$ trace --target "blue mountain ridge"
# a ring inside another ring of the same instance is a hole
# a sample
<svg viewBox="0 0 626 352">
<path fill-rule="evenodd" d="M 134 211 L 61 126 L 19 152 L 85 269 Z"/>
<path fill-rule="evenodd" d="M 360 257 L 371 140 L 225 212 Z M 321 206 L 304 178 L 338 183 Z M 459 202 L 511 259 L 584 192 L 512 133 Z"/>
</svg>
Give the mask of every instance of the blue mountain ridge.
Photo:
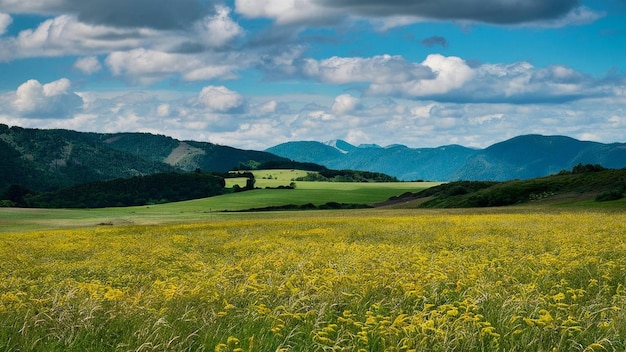
<svg viewBox="0 0 626 352">
<path fill-rule="evenodd" d="M 607 144 L 589 141 L 581 141 L 567 136 L 548 136 L 532 134 L 519 136 L 492 145 L 483 149 L 477 149 L 456 145 L 450 145 L 433 148 L 411 148 L 401 145 L 382 147 L 375 145 L 365 145 L 355 146 L 343 140 L 337 140 L 326 143 L 310 141 L 287 142 L 267 149 L 264 151 L 296 161 L 317 163 L 332 169 L 351 169 L 385 173 L 403 180 L 430 180 L 434 181 L 485 180 L 502 181 L 514 179 L 527 179 L 555 174 L 562 170 L 570 170 L 577 164 L 598 164 L 608 168 L 626 168 L 626 143 L 617 143 Z"/>
</svg>

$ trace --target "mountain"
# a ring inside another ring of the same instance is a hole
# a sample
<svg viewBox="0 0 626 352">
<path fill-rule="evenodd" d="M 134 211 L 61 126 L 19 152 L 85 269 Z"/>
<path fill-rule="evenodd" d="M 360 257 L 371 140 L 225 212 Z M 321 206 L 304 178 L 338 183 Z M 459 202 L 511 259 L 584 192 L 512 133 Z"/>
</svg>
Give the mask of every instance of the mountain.
<svg viewBox="0 0 626 352">
<path fill-rule="evenodd" d="M 11 127 L 0 123 L 0 190 L 16 184 L 38 192 L 55 190 L 83 183 L 156 174 L 157 173 L 201 170 L 206 171 L 226 171 L 247 166 L 253 167 L 262 163 L 288 164 L 290 160 L 318 164 L 337 171 L 347 169 L 383 173 L 404 180 L 452 181 L 457 180 L 490 180 L 499 181 L 540 177 L 571 169 L 578 164 L 598 164 L 608 168 L 622 168 L 626 166 L 626 143 L 607 144 L 577 140 L 569 137 L 532 135 L 519 136 L 490 146 L 484 149 L 474 149 L 456 145 L 450 145 L 433 148 L 412 148 L 397 144 L 385 147 L 373 144 L 356 146 L 341 140 L 324 143 L 309 141 L 284 143 L 263 151 L 245 150 L 203 142 L 178 140 L 170 137 L 145 133 L 86 133 L 60 129 L 46 130 Z"/>
<path fill-rule="evenodd" d="M 318 142 L 288 142 L 268 149 L 265 151 L 293 160 L 317 163 L 333 169 L 351 169 L 384 173 L 405 180 L 425 180 L 444 181 L 467 180 L 483 180 L 502 181 L 514 179 L 528 179 L 557 173 L 563 170 L 569 170 L 577 164 L 597 164 L 609 168 L 626 168 L 626 143 L 605 144 L 596 142 L 583 141 L 563 136 L 522 135 L 490 146 L 484 149 L 474 149 L 456 145 L 443 146 L 436 148 L 411 148 L 401 145 L 382 147 L 371 145 L 354 146 L 344 141 L 336 141 L 326 144 Z"/>
<path fill-rule="evenodd" d="M 17 184 L 35 191 L 48 191 L 68 187 L 76 184 L 168 172 L 201 170 L 206 171 L 227 171 L 243 165 L 254 165 L 269 161 L 287 161 L 286 159 L 266 152 L 245 150 L 208 143 L 191 141 L 180 141 L 169 137 L 144 133 L 115 133 L 111 134 L 85 133 L 67 130 L 46 130 L 11 127 L 0 124 L 0 190 L 10 185 Z"/>
</svg>

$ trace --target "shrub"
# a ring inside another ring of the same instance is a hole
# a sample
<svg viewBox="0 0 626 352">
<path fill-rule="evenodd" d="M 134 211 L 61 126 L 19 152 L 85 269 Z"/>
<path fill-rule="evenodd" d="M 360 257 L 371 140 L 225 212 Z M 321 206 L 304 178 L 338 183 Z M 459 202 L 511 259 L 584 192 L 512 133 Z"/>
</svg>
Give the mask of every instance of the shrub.
<svg viewBox="0 0 626 352">
<path fill-rule="evenodd" d="M 600 202 L 616 200 L 622 199 L 624 196 L 624 190 L 622 189 L 612 189 L 614 190 L 610 190 L 603 192 L 600 193 L 596 196 L 595 201 Z"/>
</svg>

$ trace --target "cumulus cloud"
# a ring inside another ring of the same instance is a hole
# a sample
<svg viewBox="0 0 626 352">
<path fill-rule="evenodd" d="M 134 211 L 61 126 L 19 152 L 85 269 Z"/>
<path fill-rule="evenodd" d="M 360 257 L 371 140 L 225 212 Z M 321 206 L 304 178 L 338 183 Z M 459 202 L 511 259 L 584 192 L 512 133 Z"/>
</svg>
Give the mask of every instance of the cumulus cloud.
<svg viewBox="0 0 626 352">
<path fill-rule="evenodd" d="M 235 38 L 241 35 L 244 31 L 239 25 L 230 18 L 230 8 L 222 6 L 218 6 L 216 9 L 216 14 L 213 16 L 207 17 L 200 21 L 196 25 L 196 29 L 199 34 L 200 39 L 202 43 L 211 47 L 219 47 L 225 45 Z"/>
<path fill-rule="evenodd" d="M 95 23 L 85 22 L 72 13 L 64 13 L 52 18 L 47 19 L 34 28 L 24 29 L 17 35 L 13 37 L 3 37 L 0 41 L 0 54 L 6 60 L 28 57 L 63 56 L 69 55 L 90 56 L 105 54 L 115 51 L 124 51 L 141 48 L 172 53 L 185 51 L 199 53 L 227 45 L 236 38 L 242 35 L 244 31 L 230 16 L 230 9 L 223 6 L 217 6 L 212 14 L 187 24 L 187 28 L 180 30 L 171 30 L 159 28 L 114 26 L 110 23 Z"/>
<path fill-rule="evenodd" d="M 10 15 L 3 13 L 0 12 L 0 36 L 2 36 L 6 31 L 8 27 L 12 22 L 13 21 Z"/>
<path fill-rule="evenodd" d="M 347 139 L 356 144 L 375 143 L 380 145 L 401 144 L 416 147 L 435 147 L 455 143 L 475 147 L 484 147 L 507 138 L 526 133 L 562 134 L 602 141 L 624 141 L 622 128 L 626 121 L 621 97 L 607 98 L 593 98 L 557 104 L 509 104 L 436 102 L 397 98 L 392 99 L 370 96 L 360 97 L 354 111 L 337 109 L 343 100 L 346 106 L 353 104 L 355 96 L 319 97 L 299 95 L 281 95 L 269 101 L 265 98 L 248 103 L 248 98 L 223 86 L 209 86 L 199 93 L 172 92 L 168 95 L 162 92 L 140 91 L 119 92 L 114 95 L 102 92 L 80 93 L 90 102 L 86 108 L 76 110 L 70 119 L 53 119 L 21 118 L 12 104 L 17 94 L 0 93 L 0 122 L 26 127 L 51 128 L 71 128 L 76 130 L 112 132 L 127 131 L 145 131 L 167 135 L 182 139 L 210 141 L 232 146 L 261 150 L 284 141 Z M 26 91 L 32 88 L 42 96 L 72 91 L 69 83 L 61 80 L 44 88 L 28 81 L 20 91 L 21 96 L 37 96 Z M 316 99 L 317 104 L 302 105 L 302 101 L 311 101 Z M 11 105 L 11 112 L 5 109 Z"/>
<path fill-rule="evenodd" d="M 431 69 L 435 74 L 434 79 L 426 79 L 409 83 L 404 85 L 407 90 L 407 95 L 414 96 L 427 96 L 447 93 L 462 86 L 473 77 L 474 72 L 465 61 L 458 57 L 447 57 L 437 54 L 430 54 L 421 64 Z M 373 86 L 373 91 L 377 88 Z"/>
<path fill-rule="evenodd" d="M 157 108 L 157 115 L 160 117 L 166 117 L 170 116 L 171 112 L 171 109 L 170 104 L 165 103 L 161 103 Z"/>
<path fill-rule="evenodd" d="M 236 77 L 234 72 L 248 65 L 254 55 L 243 55 L 239 52 L 231 50 L 215 50 L 227 46 L 234 40 L 244 34 L 244 30 L 230 17 L 230 8 L 218 5 L 214 13 L 201 19 L 190 25 L 188 30 L 166 30 L 147 28 L 135 28 L 115 27 L 103 24 L 91 24 L 83 22 L 74 14 L 63 14 L 53 18 L 46 19 L 34 28 L 22 30 L 15 36 L 0 38 L 0 61 L 7 61 L 31 57 L 41 57 L 84 56 L 75 62 L 74 68 L 86 74 L 92 74 L 99 71 L 102 67 L 97 58 L 98 55 L 107 55 L 104 62 L 113 75 L 133 84 L 150 84 L 172 77 L 190 81 L 217 79 L 231 79 Z"/>
<path fill-rule="evenodd" d="M 319 5 L 310 0 L 235 0 L 235 6 L 236 12 L 246 17 L 253 18 L 267 18 L 275 20 L 279 25 L 300 24 L 326 24 L 335 22 L 339 19 L 345 17 L 342 13 Z"/>
<path fill-rule="evenodd" d="M 362 92 L 369 96 L 385 96 L 446 102 L 488 103 L 556 103 L 593 97 L 616 95 L 623 84 L 622 80 L 595 79 L 576 70 L 560 65 L 538 68 L 527 62 L 517 62 L 505 64 L 493 64 L 471 65 L 460 57 L 430 54 L 421 62 L 410 62 L 399 56 L 382 55 L 369 58 L 353 57 L 334 57 L 320 60 L 295 58 L 291 57 L 280 64 L 270 67 L 272 73 L 279 72 L 286 77 L 306 78 L 333 85 L 365 85 Z"/>
<path fill-rule="evenodd" d="M 106 58 L 105 63 L 114 76 L 121 76 L 126 78 L 129 82 L 137 84 L 152 84 L 172 76 L 181 75 L 183 79 L 192 81 L 195 80 L 205 80 L 218 78 L 227 79 L 235 77 L 233 71 L 239 68 L 232 64 L 220 64 L 223 62 L 228 62 L 228 59 L 223 57 L 219 60 L 196 55 L 172 53 L 165 52 L 140 48 L 134 50 L 118 52 L 113 52 Z M 212 62 L 221 62 L 216 64 L 212 64 Z"/>
<path fill-rule="evenodd" d="M 282 50 L 265 54 L 260 57 L 256 67 L 262 71 L 268 80 L 277 80 L 287 78 L 292 78 L 302 74 L 302 67 L 306 59 L 303 57 L 306 50 L 305 46 L 297 45 L 293 45 L 289 46 L 285 46 Z"/>
<path fill-rule="evenodd" d="M 78 59 L 74 64 L 74 68 L 86 74 L 92 74 L 97 72 L 101 70 L 102 66 L 99 61 L 97 57 L 93 56 L 89 56 L 91 57 L 86 57 Z"/>
<path fill-rule="evenodd" d="M 16 37 L 3 38 L 0 42 L 0 46 L 10 52 L 11 58 L 46 56 L 81 55 L 89 55 L 103 53 L 113 50 L 118 50 L 137 47 L 150 38 L 158 38 L 158 33 L 152 30 L 144 29 L 132 30 L 101 26 L 93 26 L 78 21 L 74 15 L 62 15 L 57 17 L 46 20 L 33 29 L 22 30 Z"/>
<path fill-rule="evenodd" d="M 490 64 L 482 65 L 475 69 L 476 78 L 466 86 L 458 96 L 460 102 L 467 101 L 523 103 L 557 103 L 602 95 L 611 95 L 611 87 L 605 85 L 601 82 L 570 68 L 558 65 L 541 68 L 537 68 L 526 62 L 518 62 L 511 64 Z"/>
<path fill-rule="evenodd" d="M 276 112 L 278 108 L 279 104 L 276 100 L 272 100 L 268 102 L 267 102 L 256 107 L 256 111 L 261 114 L 268 114 Z"/>
<path fill-rule="evenodd" d="M 348 94 L 343 94 L 336 97 L 332 106 L 330 110 L 334 113 L 342 115 L 354 111 L 357 107 L 359 103 L 359 99 L 352 96 Z"/>
<path fill-rule="evenodd" d="M 30 80 L 19 86 L 15 93 L 15 99 L 13 103 L 15 111 L 20 115 L 26 117 L 49 118 L 69 118 L 82 106 L 83 102 L 82 98 L 76 94 L 70 91 L 71 83 L 67 78 L 62 79 L 48 83 L 42 85 L 38 80 Z"/>
<path fill-rule="evenodd" d="M 400 56 L 381 55 L 370 58 L 351 57 L 353 58 L 333 57 L 319 61 L 311 59 L 306 60 L 302 71 L 305 75 L 326 83 L 339 84 L 366 82 L 376 84 L 390 84 L 426 78 L 432 76 L 432 71 L 427 67 L 423 65 L 408 62 Z"/>
<path fill-rule="evenodd" d="M 223 86 L 207 86 L 202 89 L 198 96 L 198 101 L 204 106 L 214 112 L 226 113 L 240 111 L 243 107 L 245 103 L 244 97 L 238 93 Z"/>
</svg>

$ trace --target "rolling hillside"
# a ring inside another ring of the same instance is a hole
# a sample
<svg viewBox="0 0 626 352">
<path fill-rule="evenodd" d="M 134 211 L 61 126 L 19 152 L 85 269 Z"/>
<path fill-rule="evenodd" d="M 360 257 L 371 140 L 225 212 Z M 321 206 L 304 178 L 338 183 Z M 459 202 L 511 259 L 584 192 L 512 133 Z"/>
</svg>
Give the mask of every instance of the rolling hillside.
<svg viewBox="0 0 626 352">
<path fill-rule="evenodd" d="M 0 124 L 0 190 L 12 184 L 18 184 L 35 191 L 47 191 L 68 187 L 76 184 L 120 178 L 126 178 L 165 172 L 202 170 L 207 171 L 226 171 L 242 165 L 253 165 L 269 161 L 285 161 L 285 159 L 266 152 L 244 150 L 208 143 L 189 141 L 180 141 L 169 137 L 142 133 L 118 133 L 112 134 L 84 133 L 67 130 L 45 130 L 10 127 Z"/>
<path fill-rule="evenodd" d="M 344 141 L 334 141 L 327 144 L 319 142 L 289 142 L 267 149 L 266 151 L 292 160 L 312 162 L 336 169 L 355 169 L 367 171 L 382 172 L 403 180 L 433 180 L 437 181 L 480 180 L 503 181 L 513 179 L 526 179 L 554 174 L 562 170 L 568 170 L 578 164 L 598 164 L 608 168 L 621 168 L 626 166 L 626 143 L 605 144 L 578 140 L 569 137 L 559 136 L 523 135 L 495 144 L 484 149 L 472 149 L 457 145 L 452 145 L 435 148 L 411 148 L 399 145 L 385 147 L 371 146 L 353 146 Z"/>
<path fill-rule="evenodd" d="M 612 206 L 618 208 L 625 206 L 623 199 L 626 194 L 626 169 L 604 169 L 595 165 L 578 164 L 570 171 L 562 171 L 555 175 L 522 180 L 512 180 L 503 182 L 489 181 L 459 181 L 442 184 L 416 193 L 406 193 L 379 204 L 381 206 L 398 205 L 408 207 L 435 208 L 457 208 L 490 207 L 537 203 L 541 204 L 552 203 L 561 203 L 592 202 L 599 203 L 606 202 Z"/>
</svg>

